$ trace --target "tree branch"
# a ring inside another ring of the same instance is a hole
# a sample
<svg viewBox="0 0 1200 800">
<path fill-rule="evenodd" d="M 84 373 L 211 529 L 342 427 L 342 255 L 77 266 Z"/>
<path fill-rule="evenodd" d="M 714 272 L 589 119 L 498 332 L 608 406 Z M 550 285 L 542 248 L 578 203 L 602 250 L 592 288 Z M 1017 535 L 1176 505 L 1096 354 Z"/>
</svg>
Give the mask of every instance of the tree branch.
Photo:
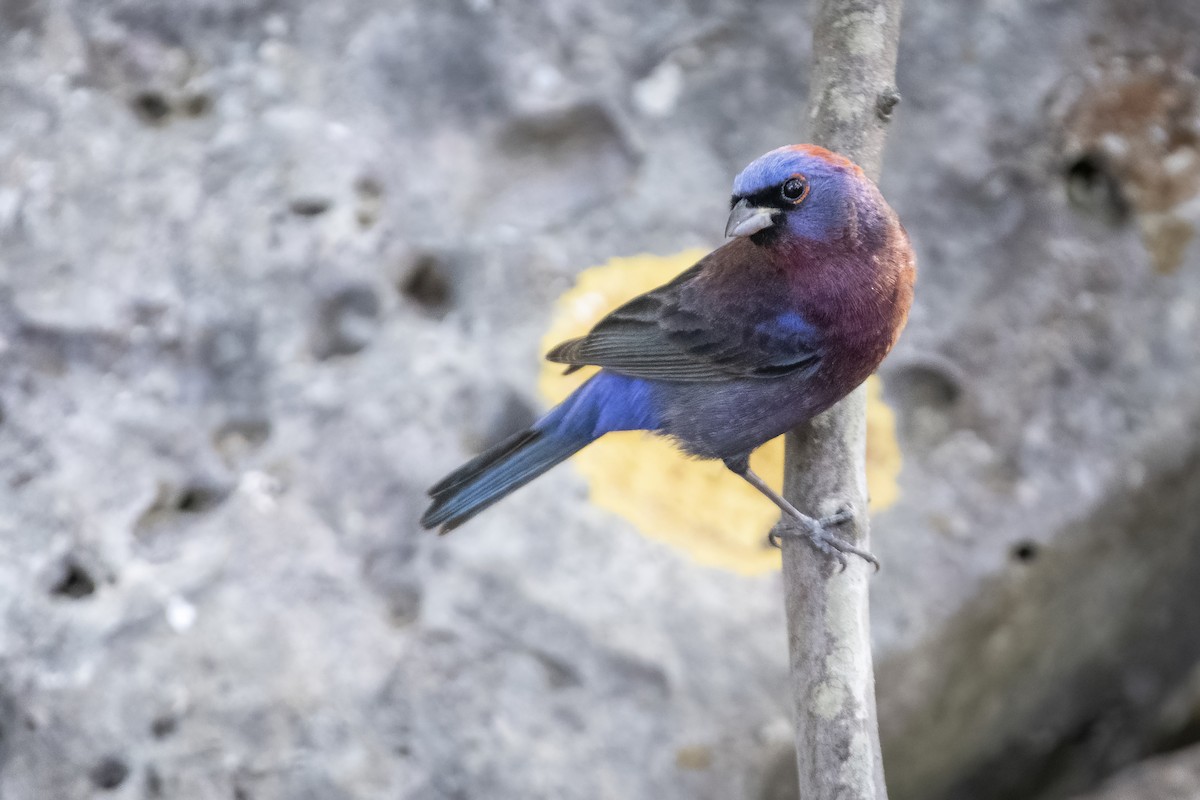
<svg viewBox="0 0 1200 800">
<path fill-rule="evenodd" d="M 832 559 L 816 557 L 807 543 L 794 538 L 783 538 L 783 569 L 796 726 L 796 745 L 802 800 L 886 800 L 875 703 L 868 614 L 868 565 L 853 556 L 843 574 Z M 813 27 L 814 47 L 810 109 L 813 142 L 852 158 L 875 180 L 879 176 L 887 120 L 899 98 L 894 82 L 901 0 L 818 0 Z M 866 415 L 865 390 L 861 387 L 831 410 L 787 435 L 784 494 L 794 504 L 814 517 L 826 516 L 849 504 L 856 512 L 854 520 L 838 528 L 838 533 L 860 548 L 869 549 L 865 461 Z"/>
</svg>

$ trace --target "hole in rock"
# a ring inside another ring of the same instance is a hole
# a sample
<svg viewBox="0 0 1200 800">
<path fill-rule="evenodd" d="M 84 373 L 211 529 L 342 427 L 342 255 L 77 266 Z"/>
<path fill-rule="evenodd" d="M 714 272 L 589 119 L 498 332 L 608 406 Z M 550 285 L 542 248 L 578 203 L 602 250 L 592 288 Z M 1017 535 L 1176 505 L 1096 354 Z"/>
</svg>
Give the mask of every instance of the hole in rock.
<svg viewBox="0 0 1200 800">
<path fill-rule="evenodd" d="M 74 599 L 79 599 L 93 594 L 96 589 L 96 581 L 84 567 L 73 560 L 68 560 L 64 566 L 63 574 L 54 584 L 51 589 L 52 595 Z"/>
<path fill-rule="evenodd" d="M 100 789 L 109 790 L 115 789 L 121 785 L 128 776 L 129 768 L 119 757 L 110 756 L 102 759 L 90 769 L 89 776 L 93 784 Z"/>
<path fill-rule="evenodd" d="M 452 284 L 445 272 L 444 266 L 436 256 L 426 255 L 419 258 L 403 278 L 400 284 L 400 290 L 407 297 L 429 310 L 443 310 L 450 304 L 452 293 Z"/>
<path fill-rule="evenodd" d="M 299 216 L 311 217 L 318 216 L 328 211 L 331 207 L 332 203 L 328 198 L 318 197 L 299 197 L 292 200 L 289 205 L 291 212 Z"/>
<path fill-rule="evenodd" d="M 155 124 L 163 122 L 170 113 L 171 109 L 167 100 L 161 93 L 154 91 L 145 91 L 136 95 L 131 102 L 135 112 L 140 118 L 149 123 Z"/>
<path fill-rule="evenodd" d="M 1025 540 L 1015 544 L 1011 550 L 1012 559 L 1020 563 L 1030 563 L 1037 559 L 1040 553 L 1040 547 L 1036 542 Z"/>
<path fill-rule="evenodd" d="M 168 714 L 164 714 L 155 718 L 152 722 L 150 729 L 153 736 L 157 739 L 163 739 L 169 736 L 175 732 L 178 724 L 176 718 Z"/>
<path fill-rule="evenodd" d="M 343 355 L 351 355 L 364 349 L 376 335 L 381 309 L 380 299 L 372 287 L 357 283 L 342 287 L 330 293 L 321 300 L 312 348 L 315 356 L 320 359 Z"/>
<path fill-rule="evenodd" d="M 201 93 L 188 97 L 184 103 L 184 110 L 186 114 L 192 117 L 198 117 L 203 116 L 211 110 L 213 103 L 212 99 L 209 95 Z"/>
<path fill-rule="evenodd" d="M 1123 222 L 1128 215 L 1129 208 L 1119 183 L 1102 158 L 1094 154 L 1084 154 L 1069 164 L 1066 168 L 1064 178 L 1066 182 L 1068 197 L 1074 206 L 1082 212 L 1098 217 L 1111 225 Z"/>
<path fill-rule="evenodd" d="M 176 509 L 183 513 L 198 513 L 217 506 L 224 497 L 223 493 L 209 487 L 199 486 L 193 486 L 184 489 L 180 494 L 176 503 Z"/>
</svg>

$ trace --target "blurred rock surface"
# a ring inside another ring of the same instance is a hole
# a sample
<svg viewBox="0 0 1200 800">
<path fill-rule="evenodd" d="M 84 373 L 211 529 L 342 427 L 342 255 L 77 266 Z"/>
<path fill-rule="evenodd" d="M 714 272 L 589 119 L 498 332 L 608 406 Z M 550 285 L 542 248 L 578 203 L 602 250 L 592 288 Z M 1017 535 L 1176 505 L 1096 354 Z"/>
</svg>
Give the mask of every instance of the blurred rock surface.
<svg viewBox="0 0 1200 800">
<path fill-rule="evenodd" d="M 1096 792 L 1081 796 L 1076 800 L 1193 800 L 1200 795 L 1200 752 L 1194 748 L 1166 756 L 1158 757 L 1126 769 L 1108 781 Z"/>
</svg>

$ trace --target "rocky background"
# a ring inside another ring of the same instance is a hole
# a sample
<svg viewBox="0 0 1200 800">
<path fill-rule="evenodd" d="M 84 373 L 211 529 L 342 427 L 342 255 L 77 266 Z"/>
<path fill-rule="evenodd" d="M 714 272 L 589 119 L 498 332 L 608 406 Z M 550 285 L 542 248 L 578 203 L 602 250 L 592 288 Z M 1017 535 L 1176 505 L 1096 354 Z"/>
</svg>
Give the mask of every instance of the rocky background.
<svg viewBox="0 0 1200 800">
<path fill-rule="evenodd" d="M 586 503 L 586 488 L 569 467 L 554 472 L 447 540 L 417 530 L 425 486 L 539 412 L 534 383 L 546 311 L 581 269 L 613 256 L 717 245 L 732 175 L 765 149 L 803 139 L 809 33 L 802 4 L 780 0 L 333 2 L 283 0 L 0 0 L 0 798 L 332 799 L 351 798 L 794 798 L 780 580 L 703 567 Z M 882 184 L 912 234 L 921 264 L 918 304 L 901 345 L 882 371 L 904 454 L 900 502 L 875 519 L 875 549 L 887 566 L 872 584 L 881 723 L 893 800 L 1117 800 L 1200 797 L 1200 387 L 1200 12 L 1193 0 L 909 3 L 901 46 L 898 108 Z"/>
</svg>

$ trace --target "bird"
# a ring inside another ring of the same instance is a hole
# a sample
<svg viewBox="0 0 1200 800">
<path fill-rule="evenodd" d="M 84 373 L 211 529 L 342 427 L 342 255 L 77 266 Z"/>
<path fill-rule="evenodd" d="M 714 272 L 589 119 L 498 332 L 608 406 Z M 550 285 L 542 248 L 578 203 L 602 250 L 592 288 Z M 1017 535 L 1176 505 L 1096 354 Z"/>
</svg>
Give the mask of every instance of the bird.
<svg viewBox="0 0 1200 800">
<path fill-rule="evenodd" d="M 838 536 L 835 529 L 855 515 L 851 507 L 817 520 L 805 514 L 767 485 L 749 466 L 749 455 L 759 446 L 827 410 L 858 387 L 879 365 L 900 336 L 913 300 L 917 261 L 906 230 L 873 181 L 850 159 L 814 144 L 780 146 L 753 161 L 735 177 L 725 232 L 726 242 L 669 282 L 628 301 L 601 319 L 587 334 L 558 344 L 545 357 L 572 372 L 587 366 L 600 367 L 595 375 L 531 426 L 473 458 L 433 486 L 421 526 L 447 533 L 607 433 L 636 429 L 667 437 L 686 454 L 701 459 L 717 459 L 782 509 L 781 523 L 769 538 L 777 547 L 779 535 L 800 536 L 845 567 L 848 553 L 880 566 L 874 556 Z"/>
</svg>

